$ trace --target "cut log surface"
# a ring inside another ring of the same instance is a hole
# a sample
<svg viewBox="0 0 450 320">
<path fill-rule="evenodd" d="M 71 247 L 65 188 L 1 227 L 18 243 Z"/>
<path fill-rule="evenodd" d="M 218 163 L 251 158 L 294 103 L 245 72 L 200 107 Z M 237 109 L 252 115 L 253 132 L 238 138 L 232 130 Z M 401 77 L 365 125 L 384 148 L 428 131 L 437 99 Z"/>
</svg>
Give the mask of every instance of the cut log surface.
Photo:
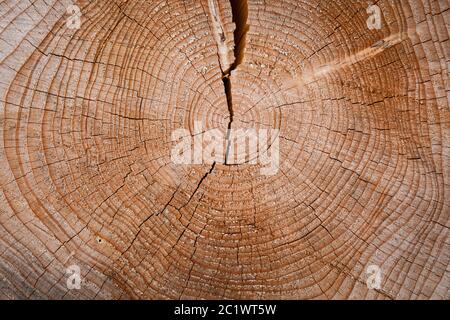
<svg viewBox="0 0 450 320">
<path fill-rule="evenodd" d="M 272 0 L 150 0 L 100 0 L 96 1 L 36 0 L 2 0 L 0 4 L 0 299 L 450 299 L 449 247 L 450 187 L 450 81 L 449 2 L 445 0 L 376 0 L 381 13 L 381 28 L 368 28 L 370 1 Z M 214 128 L 226 135 L 232 128 L 278 129 L 280 161 L 276 175 L 261 175 L 262 164 L 217 162 L 179 165 L 171 160 L 174 130 L 185 128 L 194 136 Z M 376 269 L 379 285 L 371 286 L 370 271 Z M 80 17 L 79 29 L 69 23 Z"/>
</svg>

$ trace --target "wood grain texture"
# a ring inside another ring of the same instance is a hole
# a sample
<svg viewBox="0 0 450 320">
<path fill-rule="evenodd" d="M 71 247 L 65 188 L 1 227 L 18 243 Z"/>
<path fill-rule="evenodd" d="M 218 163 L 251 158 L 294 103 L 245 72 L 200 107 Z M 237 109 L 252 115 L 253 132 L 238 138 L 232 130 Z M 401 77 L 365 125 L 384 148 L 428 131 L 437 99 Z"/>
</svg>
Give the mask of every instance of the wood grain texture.
<svg viewBox="0 0 450 320">
<path fill-rule="evenodd" d="M 383 28 L 370 31 L 366 24 L 369 1 L 271 0 L 228 1 L 216 0 L 117 0 L 75 1 L 82 13 L 80 29 L 67 28 L 69 0 L 2 0 L 0 4 L 0 298 L 94 299 L 449 299 L 450 133 L 449 37 L 450 7 L 448 0 L 379 0 Z M 178 128 L 194 129 L 194 121 L 202 121 L 206 129 L 263 128 L 280 130 L 280 168 L 275 176 L 261 176 L 258 164 L 175 165 L 170 159 L 171 133 Z M 83 281 L 80 290 L 68 290 L 66 268 L 78 264 Z M 382 272 L 381 288 L 373 290 L 366 287 L 368 265 L 378 265 Z"/>
</svg>

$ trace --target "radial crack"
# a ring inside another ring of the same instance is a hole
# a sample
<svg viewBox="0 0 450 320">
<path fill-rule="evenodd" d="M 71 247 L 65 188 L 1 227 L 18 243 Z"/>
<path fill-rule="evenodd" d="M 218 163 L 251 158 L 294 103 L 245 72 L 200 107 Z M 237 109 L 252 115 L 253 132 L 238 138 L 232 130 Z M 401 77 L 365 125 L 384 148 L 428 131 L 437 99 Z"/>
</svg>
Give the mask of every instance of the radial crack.
<svg viewBox="0 0 450 320">
<path fill-rule="evenodd" d="M 228 70 L 222 73 L 222 79 L 226 96 L 229 115 L 229 120 L 227 129 L 227 138 L 225 158 L 225 164 L 228 164 L 228 160 L 231 143 L 231 129 L 234 118 L 234 114 L 232 98 L 231 79 L 231 72 L 237 68 L 242 63 L 244 56 L 245 42 L 246 34 L 249 28 L 247 23 L 248 13 L 248 7 L 247 0 L 230 0 L 230 4 L 232 9 L 232 19 L 235 24 L 234 37 L 234 61 Z"/>
<path fill-rule="evenodd" d="M 211 174 L 215 167 L 216 163 L 217 162 L 213 162 L 209 171 L 205 173 L 198 183 L 194 191 L 190 197 L 189 198 L 187 202 L 179 208 L 178 207 L 178 211 L 179 211 L 183 208 L 188 205 L 194 196 L 197 192 L 203 182 L 207 177 L 210 173 Z"/>
</svg>

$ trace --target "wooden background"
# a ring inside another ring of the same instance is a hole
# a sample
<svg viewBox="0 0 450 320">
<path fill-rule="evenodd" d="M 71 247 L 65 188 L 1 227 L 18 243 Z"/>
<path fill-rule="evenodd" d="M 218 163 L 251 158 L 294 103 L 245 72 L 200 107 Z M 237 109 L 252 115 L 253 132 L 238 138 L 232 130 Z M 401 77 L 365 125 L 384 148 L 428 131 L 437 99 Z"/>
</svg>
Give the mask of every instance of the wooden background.
<svg viewBox="0 0 450 320">
<path fill-rule="evenodd" d="M 0 298 L 193 299 L 197 298 L 272 299 L 449 299 L 449 216 L 450 212 L 449 117 L 449 2 L 445 0 L 377 0 L 382 16 L 382 29 L 367 28 L 369 1 L 271 0 L 227 1 L 204 0 L 130 1 L 74 1 L 81 13 L 81 28 L 70 28 L 69 0 L 2 0 L 0 10 Z M 175 165 L 170 159 L 171 133 L 178 128 L 193 129 L 194 121 L 201 121 L 206 129 L 251 128 L 280 130 L 280 168 L 274 176 L 262 176 L 256 164 Z M 382 274 L 379 288 L 369 289 L 367 267 L 378 266 Z M 69 290 L 67 268 L 80 267 L 81 288 Z"/>
</svg>

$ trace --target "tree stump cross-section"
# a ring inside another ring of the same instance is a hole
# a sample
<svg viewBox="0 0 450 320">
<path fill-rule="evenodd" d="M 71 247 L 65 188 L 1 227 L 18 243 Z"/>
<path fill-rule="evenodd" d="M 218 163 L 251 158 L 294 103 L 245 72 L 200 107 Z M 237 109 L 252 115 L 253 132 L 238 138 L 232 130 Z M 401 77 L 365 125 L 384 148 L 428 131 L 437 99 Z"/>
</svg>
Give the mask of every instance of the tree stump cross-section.
<svg viewBox="0 0 450 320">
<path fill-rule="evenodd" d="M 5 0 L 0 2 L 0 299 L 449 299 L 450 134 L 450 82 L 449 1 L 431 0 L 329 1 L 311 0 L 78 0 Z M 241 161 L 233 162 L 238 146 L 232 132 L 258 132 L 258 150 Z M 189 164 L 173 161 L 174 132 L 187 132 L 183 138 L 193 146 Z M 221 148 L 210 162 L 204 159 L 207 131 L 222 138 Z M 276 156 L 277 162 L 261 163 L 262 154 Z M 276 171 L 263 174 L 271 163 Z"/>
</svg>

